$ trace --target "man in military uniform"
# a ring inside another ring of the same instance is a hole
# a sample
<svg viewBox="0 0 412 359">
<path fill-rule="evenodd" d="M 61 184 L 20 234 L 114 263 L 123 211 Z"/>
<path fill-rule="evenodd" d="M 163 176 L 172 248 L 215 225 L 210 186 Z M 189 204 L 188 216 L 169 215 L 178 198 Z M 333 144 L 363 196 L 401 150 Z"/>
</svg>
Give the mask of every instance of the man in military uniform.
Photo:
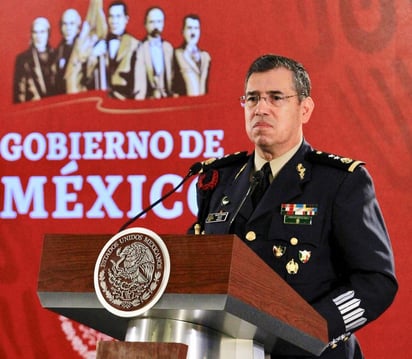
<svg viewBox="0 0 412 359">
<path fill-rule="evenodd" d="M 256 148 L 251 155 L 237 156 L 236 160 L 227 162 L 225 166 L 215 166 L 200 175 L 198 186 L 198 220 L 190 232 L 209 234 L 234 233 L 239 237 L 326 319 L 328 325 L 329 343 L 320 358 L 363 358 L 363 354 L 353 333 L 382 314 L 393 301 L 397 288 L 391 245 L 374 190 L 372 180 L 362 162 L 314 150 L 303 138 L 303 125 L 308 122 L 314 108 L 314 102 L 310 96 L 311 86 L 309 77 L 302 65 L 291 59 L 274 55 L 266 55 L 257 59 L 250 67 L 245 79 L 245 95 L 240 98 L 244 107 L 246 132 Z M 268 184 L 265 189 L 260 186 L 267 180 Z"/>
</svg>

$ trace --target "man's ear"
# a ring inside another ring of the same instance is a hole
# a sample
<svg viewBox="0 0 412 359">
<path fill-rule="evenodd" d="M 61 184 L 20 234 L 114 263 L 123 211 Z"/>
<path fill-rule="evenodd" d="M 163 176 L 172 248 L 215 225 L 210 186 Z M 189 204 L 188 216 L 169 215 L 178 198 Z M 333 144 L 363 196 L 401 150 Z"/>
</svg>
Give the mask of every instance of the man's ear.
<svg viewBox="0 0 412 359">
<path fill-rule="evenodd" d="M 315 105 L 313 99 L 310 97 L 306 97 L 306 98 L 302 100 L 301 106 L 302 116 L 302 123 L 304 124 L 308 122 L 314 109 Z"/>
</svg>

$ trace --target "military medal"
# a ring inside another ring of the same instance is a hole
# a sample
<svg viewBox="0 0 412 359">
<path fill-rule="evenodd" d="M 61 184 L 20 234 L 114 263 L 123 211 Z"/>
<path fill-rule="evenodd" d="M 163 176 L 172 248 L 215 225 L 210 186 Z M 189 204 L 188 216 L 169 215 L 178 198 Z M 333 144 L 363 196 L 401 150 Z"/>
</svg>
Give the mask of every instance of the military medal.
<svg viewBox="0 0 412 359">
<path fill-rule="evenodd" d="M 283 256 L 286 251 L 286 246 L 278 246 L 274 245 L 273 248 L 273 253 L 276 258 L 279 258 Z"/>
<path fill-rule="evenodd" d="M 318 208 L 316 204 L 294 204 L 285 203 L 281 205 L 281 213 L 284 217 L 284 224 L 298 224 L 311 225 L 313 216 L 317 215 Z"/>
<path fill-rule="evenodd" d="M 308 262 L 311 256 L 311 251 L 303 250 L 299 250 L 299 260 L 304 264 Z"/>
<path fill-rule="evenodd" d="M 299 269 L 299 264 L 292 259 L 286 264 L 286 269 L 288 273 L 289 274 L 293 275 L 297 274 L 297 273 Z"/>
</svg>

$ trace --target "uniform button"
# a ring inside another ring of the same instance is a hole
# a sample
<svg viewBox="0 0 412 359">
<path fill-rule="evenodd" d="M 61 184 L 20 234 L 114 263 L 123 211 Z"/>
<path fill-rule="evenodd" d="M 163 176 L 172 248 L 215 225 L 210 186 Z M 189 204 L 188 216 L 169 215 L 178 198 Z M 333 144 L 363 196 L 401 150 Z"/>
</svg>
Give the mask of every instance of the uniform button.
<svg viewBox="0 0 412 359">
<path fill-rule="evenodd" d="M 331 349 L 335 349 L 338 345 L 337 343 L 333 343 L 330 347 Z"/>
<path fill-rule="evenodd" d="M 249 231 L 248 233 L 247 231 L 245 238 L 249 241 L 254 241 L 256 238 L 256 233 L 253 231 Z"/>
<path fill-rule="evenodd" d="M 294 246 L 298 244 L 299 241 L 298 240 L 296 237 L 292 237 L 290 240 L 290 244 Z"/>
</svg>

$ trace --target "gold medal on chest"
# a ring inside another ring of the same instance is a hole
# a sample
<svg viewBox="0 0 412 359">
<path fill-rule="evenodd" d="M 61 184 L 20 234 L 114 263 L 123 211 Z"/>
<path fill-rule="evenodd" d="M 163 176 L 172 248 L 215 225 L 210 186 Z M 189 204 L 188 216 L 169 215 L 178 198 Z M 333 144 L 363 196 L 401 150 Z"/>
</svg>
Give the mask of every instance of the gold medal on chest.
<svg viewBox="0 0 412 359">
<path fill-rule="evenodd" d="M 293 275 L 297 274 L 297 273 L 299 269 L 299 264 L 292 259 L 286 264 L 286 269 L 288 273 L 288 274 Z"/>
</svg>

